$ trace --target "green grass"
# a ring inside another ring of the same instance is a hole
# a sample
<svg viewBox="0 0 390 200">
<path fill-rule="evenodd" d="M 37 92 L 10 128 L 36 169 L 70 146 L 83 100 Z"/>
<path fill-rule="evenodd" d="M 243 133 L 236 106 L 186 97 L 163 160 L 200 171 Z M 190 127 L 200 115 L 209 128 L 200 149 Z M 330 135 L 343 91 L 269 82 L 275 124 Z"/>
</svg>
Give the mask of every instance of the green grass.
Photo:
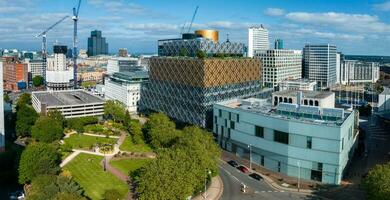
<svg viewBox="0 0 390 200">
<path fill-rule="evenodd" d="M 95 145 L 96 144 L 101 143 L 105 143 L 112 144 L 116 143 L 117 139 L 113 138 L 97 137 L 84 135 L 78 134 L 72 134 L 69 138 L 65 138 L 64 140 L 65 144 L 70 145 L 73 150 L 73 148 L 82 149 L 89 149 Z"/>
<path fill-rule="evenodd" d="M 132 159 L 128 158 L 130 159 L 112 160 L 110 163 L 111 165 L 119 170 L 123 173 L 127 175 L 129 175 L 129 173 L 138 169 L 146 165 L 150 160 L 151 159 Z"/>
<path fill-rule="evenodd" d="M 85 191 L 85 195 L 94 200 L 98 200 L 103 199 L 105 191 L 111 189 L 115 189 L 119 191 L 124 199 L 128 191 L 128 185 L 113 175 L 108 172 L 103 171 L 103 167 L 99 164 L 103 157 L 101 156 L 86 154 L 80 154 L 64 167 L 64 169 L 69 170 L 73 178 L 83 187 Z"/>
<path fill-rule="evenodd" d="M 152 148 L 145 144 L 133 144 L 132 139 L 130 136 L 126 136 L 125 140 L 124 141 L 120 147 L 121 152 L 122 151 L 135 152 L 152 152 Z"/>
</svg>

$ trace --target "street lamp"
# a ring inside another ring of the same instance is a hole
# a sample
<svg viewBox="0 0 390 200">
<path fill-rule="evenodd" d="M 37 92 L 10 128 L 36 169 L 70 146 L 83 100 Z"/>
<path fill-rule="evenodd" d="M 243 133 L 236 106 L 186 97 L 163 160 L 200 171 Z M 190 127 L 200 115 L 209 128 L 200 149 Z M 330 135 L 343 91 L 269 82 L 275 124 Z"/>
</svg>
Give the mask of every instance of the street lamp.
<svg viewBox="0 0 390 200">
<path fill-rule="evenodd" d="M 300 161 L 297 161 L 298 171 L 298 183 L 297 185 L 298 189 L 298 193 L 300 189 Z"/>
<path fill-rule="evenodd" d="M 252 170 L 251 162 L 252 164 L 251 157 L 251 144 L 248 145 L 250 156 L 249 154 L 250 160 L 250 170 Z"/>
<path fill-rule="evenodd" d="M 211 171 L 210 170 L 206 170 L 205 184 L 204 187 L 204 199 L 208 198 L 207 197 L 207 190 L 206 192 L 207 188 L 207 179 L 209 174 L 211 174 Z"/>
</svg>

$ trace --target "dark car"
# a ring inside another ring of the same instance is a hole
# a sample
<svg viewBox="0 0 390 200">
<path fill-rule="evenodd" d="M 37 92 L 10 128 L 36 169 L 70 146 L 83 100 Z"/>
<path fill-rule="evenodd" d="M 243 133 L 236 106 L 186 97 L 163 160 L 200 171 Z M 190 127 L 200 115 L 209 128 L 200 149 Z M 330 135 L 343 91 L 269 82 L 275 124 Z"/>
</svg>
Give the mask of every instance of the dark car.
<svg viewBox="0 0 390 200">
<path fill-rule="evenodd" d="M 255 179 L 260 181 L 262 178 L 259 174 L 255 173 L 253 173 L 249 175 L 251 178 Z"/>
<path fill-rule="evenodd" d="M 246 167 L 241 165 L 242 166 L 237 167 L 237 169 L 244 173 L 249 173 L 248 167 L 247 169 Z"/>
<path fill-rule="evenodd" d="M 235 161 L 233 160 L 229 160 L 231 161 L 226 162 L 233 167 L 238 167 L 238 163 Z"/>
</svg>

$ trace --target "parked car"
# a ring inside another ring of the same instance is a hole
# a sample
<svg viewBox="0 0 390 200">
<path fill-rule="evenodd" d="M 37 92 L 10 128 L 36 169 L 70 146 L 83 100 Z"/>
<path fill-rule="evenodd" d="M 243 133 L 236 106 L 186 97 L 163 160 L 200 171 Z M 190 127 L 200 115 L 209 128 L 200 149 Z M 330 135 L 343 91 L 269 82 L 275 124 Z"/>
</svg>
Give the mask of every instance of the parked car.
<svg viewBox="0 0 390 200">
<path fill-rule="evenodd" d="M 233 160 L 229 160 L 231 161 L 226 162 L 233 167 L 235 167 L 235 168 L 239 166 L 237 162 Z"/>
<path fill-rule="evenodd" d="M 255 173 L 251 173 L 249 176 L 254 179 L 258 180 L 259 181 L 263 179 L 259 174 Z"/>
<path fill-rule="evenodd" d="M 248 167 L 247 169 L 245 166 L 240 165 L 240 166 L 237 167 L 237 169 L 244 173 L 249 173 Z"/>
</svg>

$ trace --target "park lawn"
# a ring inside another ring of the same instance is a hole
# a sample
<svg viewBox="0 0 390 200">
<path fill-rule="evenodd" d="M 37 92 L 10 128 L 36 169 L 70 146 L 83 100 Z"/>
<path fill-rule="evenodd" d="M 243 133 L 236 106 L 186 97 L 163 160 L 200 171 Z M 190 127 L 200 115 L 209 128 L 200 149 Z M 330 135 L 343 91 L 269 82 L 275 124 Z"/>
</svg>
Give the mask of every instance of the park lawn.
<svg viewBox="0 0 390 200">
<path fill-rule="evenodd" d="M 99 143 L 103 144 L 101 143 L 115 144 L 117 140 L 118 139 L 113 138 L 99 137 L 90 136 L 79 134 L 73 134 L 69 137 L 64 139 L 65 144 L 70 145 L 72 149 L 76 148 L 77 149 L 91 149 L 95 144 Z"/>
<path fill-rule="evenodd" d="M 111 160 L 110 163 L 111 165 L 119 170 L 123 173 L 127 175 L 129 175 L 129 173 L 138 169 L 146 165 L 152 159 L 137 159 L 125 158 L 127 159 L 115 160 Z"/>
<path fill-rule="evenodd" d="M 131 136 L 126 136 L 125 140 L 124 141 L 120 147 L 121 152 L 122 151 L 135 152 L 152 152 L 152 148 L 145 144 L 134 144 L 132 141 L 132 140 Z"/>
<path fill-rule="evenodd" d="M 129 189 L 128 185 L 113 175 L 109 171 L 105 172 L 100 164 L 104 156 L 93 155 L 81 153 L 65 166 L 64 169 L 70 171 L 72 176 L 81 186 L 85 191 L 85 195 L 94 200 L 99 200 L 103 199 L 106 190 L 115 189 L 121 194 L 124 200 Z"/>
</svg>

